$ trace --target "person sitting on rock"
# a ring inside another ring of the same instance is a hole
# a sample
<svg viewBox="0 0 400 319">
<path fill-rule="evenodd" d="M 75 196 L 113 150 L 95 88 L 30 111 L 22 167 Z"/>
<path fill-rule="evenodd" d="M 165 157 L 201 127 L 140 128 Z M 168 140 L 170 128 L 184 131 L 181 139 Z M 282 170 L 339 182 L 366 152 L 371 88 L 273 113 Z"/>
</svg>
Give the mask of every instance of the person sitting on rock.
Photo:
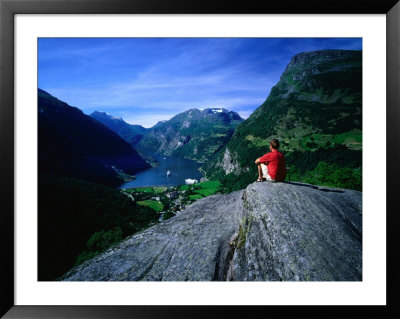
<svg viewBox="0 0 400 319">
<path fill-rule="evenodd" d="M 282 153 L 278 151 L 280 145 L 279 140 L 273 139 L 270 143 L 270 152 L 265 154 L 261 157 L 255 160 L 255 162 L 258 166 L 258 177 L 257 182 L 267 181 L 276 182 L 281 182 L 285 180 L 286 174 L 286 162 L 284 157 Z"/>
</svg>

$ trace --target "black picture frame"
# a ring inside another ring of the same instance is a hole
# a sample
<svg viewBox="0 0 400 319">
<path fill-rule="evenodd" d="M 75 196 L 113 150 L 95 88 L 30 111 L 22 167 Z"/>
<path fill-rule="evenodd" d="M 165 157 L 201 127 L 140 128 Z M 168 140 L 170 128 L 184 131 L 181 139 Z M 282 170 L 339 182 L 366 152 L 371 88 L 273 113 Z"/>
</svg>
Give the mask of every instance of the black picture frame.
<svg viewBox="0 0 400 319">
<path fill-rule="evenodd" d="M 399 145 L 397 138 L 400 134 L 399 112 L 400 100 L 399 62 L 400 52 L 400 3 L 396 0 L 352 0 L 258 1 L 248 0 L 240 2 L 221 1 L 148 0 L 19 0 L 0 0 L 0 119 L 0 208 L 0 235 L 2 246 L 0 267 L 0 314 L 6 318 L 142 318 L 186 317 L 197 318 L 213 315 L 220 317 L 246 317 L 258 313 L 271 316 L 276 315 L 282 316 L 291 315 L 298 317 L 314 317 L 329 313 L 335 316 L 344 318 L 365 315 L 382 318 L 399 317 L 398 294 L 399 272 L 395 262 L 398 254 L 396 245 L 399 241 L 397 229 L 399 206 L 396 196 L 398 192 L 395 184 L 398 179 Z M 14 142 L 14 14 L 36 14 L 34 13 L 93 14 L 144 14 L 148 13 L 157 14 L 290 14 L 385 14 L 387 21 L 387 70 L 386 165 L 387 189 L 386 196 L 387 240 L 387 306 L 381 306 L 153 306 L 18 306 L 14 303 Z"/>
</svg>

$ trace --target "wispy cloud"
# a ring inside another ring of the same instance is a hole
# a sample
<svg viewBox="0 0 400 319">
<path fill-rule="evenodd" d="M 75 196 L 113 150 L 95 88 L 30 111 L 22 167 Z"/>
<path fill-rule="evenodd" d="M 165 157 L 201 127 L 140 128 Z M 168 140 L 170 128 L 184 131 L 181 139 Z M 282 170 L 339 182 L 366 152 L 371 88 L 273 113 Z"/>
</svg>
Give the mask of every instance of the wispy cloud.
<svg viewBox="0 0 400 319">
<path fill-rule="evenodd" d="M 299 52 L 330 48 L 353 49 L 361 49 L 361 39 L 289 39 L 201 38 L 185 39 L 175 38 L 153 39 L 140 38 L 136 39 L 39 39 L 39 87 L 70 104 L 79 107 L 86 113 L 101 110 L 122 117 L 130 123 L 151 126 L 189 108 L 223 107 L 237 111 L 241 116 L 246 117 L 265 100 L 272 86 L 276 84 L 291 57 Z"/>
</svg>

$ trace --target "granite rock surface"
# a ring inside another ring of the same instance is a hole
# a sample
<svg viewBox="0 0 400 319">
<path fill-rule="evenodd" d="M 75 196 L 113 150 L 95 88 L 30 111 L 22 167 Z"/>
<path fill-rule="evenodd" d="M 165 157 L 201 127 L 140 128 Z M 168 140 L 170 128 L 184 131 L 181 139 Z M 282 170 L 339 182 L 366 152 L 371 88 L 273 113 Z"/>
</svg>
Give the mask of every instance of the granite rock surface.
<svg viewBox="0 0 400 319">
<path fill-rule="evenodd" d="M 223 195 L 214 195 L 198 200 L 174 217 L 130 237 L 98 256 L 74 268 L 64 275 L 60 280 L 71 281 L 223 281 L 227 280 L 242 281 L 362 281 L 362 192 L 343 189 L 333 189 L 298 183 L 273 183 L 265 182 L 250 184 L 246 189 Z"/>
</svg>

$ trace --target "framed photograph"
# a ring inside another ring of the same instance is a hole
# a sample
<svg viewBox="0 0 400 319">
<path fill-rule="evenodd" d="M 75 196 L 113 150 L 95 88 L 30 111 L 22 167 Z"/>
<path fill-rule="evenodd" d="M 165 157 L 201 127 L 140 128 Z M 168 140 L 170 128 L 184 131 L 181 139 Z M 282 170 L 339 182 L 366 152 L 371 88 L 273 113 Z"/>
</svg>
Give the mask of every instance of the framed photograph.
<svg viewBox="0 0 400 319">
<path fill-rule="evenodd" d="M 5 318 L 28 317 L 96 317 L 101 318 L 156 317 L 202 317 L 211 313 L 239 315 L 260 312 L 304 316 L 329 310 L 343 317 L 371 313 L 384 318 L 400 314 L 395 295 L 397 271 L 394 266 L 397 221 L 394 180 L 398 178 L 399 90 L 400 4 L 396 1 L 346 1 L 263 3 L 232 4 L 174 1 L 79 0 L 75 1 L 0 1 L 1 35 L 0 113 L 1 215 L 1 238 L 5 244 L 1 264 L 1 313 Z M 325 221 L 316 212 L 314 219 L 298 214 L 289 218 L 271 215 L 261 217 L 259 233 L 256 222 L 235 210 L 245 197 L 247 211 L 265 208 L 257 196 L 271 197 L 275 204 L 278 194 L 288 198 L 288 207 L 302 196 L 313 196 L 322 212 L 339 211 L 338 216 Z M 226 206 L 232 215 L 219 222 L 221 234 L 213 226 L 201 228 Z M 252 154 L 268 147 L 271 152 L 257 159 L 254 166 L 245 166 L 250 159 L 244 148 Z M 287 160 L 284 171 L 271 157 L 279 146 Z M 186 136 L 169 137 L 179 117 L 179 130 L 193 128 Z M 151 250 L 163 250 L 157 258 L 167 263 L 174 272 L 154 263 Z M 298 248 L 319 266 L 289 256 Z M 254 251 L 259 245 L 269 247 L 271 262 Z M 197 219 L 186 221 L 180 212 L 192 207 Z M 137 261 L 134 267 L 123 264 L 128 253 Z M 302 231 L 306 226 L 314 231 L 304 243 Z M 278 233 L 264 233 L 272 219 Z M 333 233 L 321 232 L 327 225 L 336 220 Z M 107 258 L 107 252 L 122 261 L 118 266 Z M 175 245 L 162 245 L 166 238 L 178 238 Z M 274 122 L 270 133 L 256 133 Z M 200 238 L 209 244 L 190 242 L 191 238 Z M 331 114 L 328 105 L 335 105 L 335 120 Z M 169 227 L 171 216 L 175 222 L 174 234 Z M 203 264 L 202 271 L 193 271 L 194 265 Z M 279 238 L 298 238 L 287 244 Z M 123 239 L 130 235 L 130 250 Z M 304 191 L 291 191 L 289 187 L 302 187 Z M 101 204 L 107 200 L 109 204 L 103 213 Z M 292 220 L 301 224 L 297 233 Z M 191 232 L 194 224 L 202 234 Z M 217 193 L 230 193 L 214 197 L 204 198 Z M 116 120 L 124 129 L 115 129 Z M 317 90 L 320 81 L 327 85 Z M 87 218 L 78 212 L 85 209 Z M 336 243 L 326 245 L 332 238 Z"/>
</svg>

